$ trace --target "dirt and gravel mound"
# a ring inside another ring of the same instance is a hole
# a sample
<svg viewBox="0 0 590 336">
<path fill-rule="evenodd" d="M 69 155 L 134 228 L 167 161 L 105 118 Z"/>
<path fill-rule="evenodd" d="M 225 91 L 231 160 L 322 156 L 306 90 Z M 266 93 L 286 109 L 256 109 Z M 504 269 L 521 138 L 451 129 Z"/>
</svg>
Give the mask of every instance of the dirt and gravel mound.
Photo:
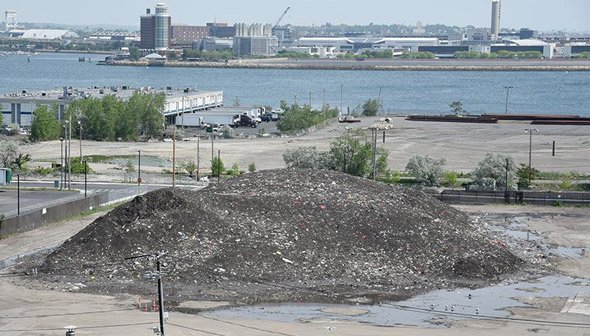
<svg viewBox="0 0 590 336">
<path fill-rule="evenodd" d="M 334 301 L 353 300 L 360 297 L 380 300 L 402 298 L 433 288 L 450 287 L 460 284 L 483 285 L 517 269 L 522 262 L 500 242 L 489 237 L 464 214 L 418 191 L 376 182 L 330 171 L 279 169 L 248 174 L 196 192 L 178 189 L 164 189 L 141 196 L 98 219 L 47 257 L 41 271 L 46 280 L 81 282 L 91 291 L 112 293 L 141 292 L 154 285 L 143 276 L 154 269 L 154 261 L 146 258 L 122 260 L 127 257 L 163 253 L 166 293 L 171 299 L 180 301 L 192 298 L 231 300 L 241 302 L 301 300 Z"/>
</svg>

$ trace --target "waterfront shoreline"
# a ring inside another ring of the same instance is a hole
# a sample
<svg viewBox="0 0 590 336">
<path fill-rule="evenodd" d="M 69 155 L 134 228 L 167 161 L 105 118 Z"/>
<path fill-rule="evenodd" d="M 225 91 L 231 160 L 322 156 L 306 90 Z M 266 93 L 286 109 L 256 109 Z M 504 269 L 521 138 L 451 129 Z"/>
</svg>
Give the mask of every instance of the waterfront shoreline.
<svg viewBox="0 0 590 336">
<path fill-rule="evenodd" d="M 531 62 L 523 61 L 519 62 L 501 61 L 487 61 L 452 62 L 457 64 L 452 64 L 447 60 L 439 60 L 419 62 L 415 61 L 404 62 L 356 61 L 345 62 L 341 61 L 322 60 L 314 62 L 303 62 L 295 60 L 278 61 L 272 60 L 247 60 L 239 62 L 202 62 L 168 61 L 164 63 L 151 64 L 147 61 L 116 61 L 101 63 L 99 65 L 128 66 L 138 66 L 142 67 L 153 66 L 179 68 L 218 68 L 241 69 L 274 69 L 297 70 L 346 70 L 369 71 L 546 71 L 550 72 L 567 71 L 590 71 L 590 61 L 547 61 L 547 64 L 539 64 L 543 62 Z"/>
</svg>

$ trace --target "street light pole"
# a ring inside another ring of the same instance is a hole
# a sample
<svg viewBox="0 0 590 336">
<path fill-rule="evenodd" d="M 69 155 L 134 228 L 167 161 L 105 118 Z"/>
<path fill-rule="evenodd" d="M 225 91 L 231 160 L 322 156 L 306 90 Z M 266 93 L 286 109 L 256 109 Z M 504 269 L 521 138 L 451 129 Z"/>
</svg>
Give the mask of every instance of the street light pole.
<svg viewBox="0 0 590 336">
<path fill-rule="evenodd" d="M 528 171 L 528 184 L 530 188 L 531 180 L 532 158 L 532 134 L 540 131 L 537 129 L 525 129 L 525 131 L 528 135 L 529 133 L 529 152 Z"/>
<path fill-rule="evenodd" d="M 197 167 L 196 174 L 197 181 L 199 181 L 199 177 L 200 159 L 200 138 L 198 135 L 197 140 L 197 152 L 196 163 Z"/>
<path fill-rule="evenodd" d="M 512 87 L 514 86 L 504 86 L 504 87 L 506 90 L 506 95 L 505 110 L 505 114 L 508 114 L 509 96 L 510 89 L 514 88 Z"/>
<path fill-rule="evenodd" d="M 172 185 L 174 189 L 176 182 L 176 139 L 176 125 L 174 125 L 173 138 L 173 170 L 172 175 L 173 173 L 172 180 Z"/>
<path fill-rule="evenodd" d="M 60 146 L 61 150 L 60 159 L 60 192 L 63 188 L 64 172 L 64 154 L 63 141 L 64 141 L 63 137 L 60 137 Z"/>
<path fill-rule="evenodd" d="M 84 161 L 84 191 L 85 199 L 87 196 L 87 174 L 88 168 L 87 161 Z"/>
<path fill-rule="evenodd" d="M 17 174 L 17 215 L 20 216 L 20 174 Z"/>
<path fill-rule="evenodd" d="M 139 149 L 138 154 L 138 176 L 137 180 L 138 186 L 138 194 L 140 194 L 141 190 L 141 181 L 142 183 L 141 176 L 141 152 Z"/>
<path fill-rule="evenodd" d="M 160 333 L 161 336 L 165 336 L 164 321 L 164 298 L 163 293 L 162 276 L 160 259 L 158 257 L 157 262 L 158 284 L 158 291 L 159 311 Z"/>
<path fill-rule="evenodd" d="M 68 137 L 68 156 L 69 160 L 68 171 L 68 190 L 72 189 L 71 188 L 71 147 L 72 127 L 72 120 L 71 122 L 72 117 L 71 113 L 70 113 L 68 126 L 69 124 Z"/>
<path fill-rule="evenodd" d="M 80 162 L 82 162 L 82 124 L 80 120 L 78 120 L 77 123 L 79 127 L 79 152 Z"/>
</svg>

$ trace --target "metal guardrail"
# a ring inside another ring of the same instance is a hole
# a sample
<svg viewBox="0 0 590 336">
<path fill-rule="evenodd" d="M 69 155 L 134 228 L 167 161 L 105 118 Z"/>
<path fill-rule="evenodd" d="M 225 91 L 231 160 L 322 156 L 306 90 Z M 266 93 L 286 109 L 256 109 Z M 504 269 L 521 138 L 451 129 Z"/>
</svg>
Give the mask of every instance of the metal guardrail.
<svg viewBox="0 0 590 336">
<path fill-rule="evenodd" d="M 492 203 L 515 204 L 561 205 L 590 205 L 590 192 L 562 192 L 548 191 L 544 192 L 536 191 L 496 191 L 492 192 L 480 191 L 445 190 L 440 193 L 434 193 L 431 195 L 442 201 L 450 203 L 471 203 L 488 204 Z"/>
</svg>

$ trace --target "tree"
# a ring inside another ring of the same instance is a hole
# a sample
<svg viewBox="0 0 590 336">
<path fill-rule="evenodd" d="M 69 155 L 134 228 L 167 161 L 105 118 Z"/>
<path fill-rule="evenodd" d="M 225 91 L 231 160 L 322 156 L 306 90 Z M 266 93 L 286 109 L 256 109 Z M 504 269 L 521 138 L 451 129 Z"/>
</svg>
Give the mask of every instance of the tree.
<svg viewBox="0 0 590 336">
<path fill-rule="evenodd" d="M 239 176 L 240 175 L 240 171 L 239 167 L 237 163 L 234 163 L 231 168 L 228 172 L 229 175 L 233 177 Z"/>
<path fill-rule="evenodd" d="M 0 141 L 0 162 L 4 168 L 11 168 L 11 166 L 14 161 L 19 155 L 18 146 L 16 142 L 11 140 Z"/>
<path fill-rule="evenodd" d="M 369 142 L 361 143 L 358 138 L 348 134 L 345 134 L 331 143 L 329 152 L 330 156 L 332 170 L 343 172 L 351 175 L 363 177 L 368 175 L 373 171 L 370 163 L 372 160 L 372 146 Z"/>
<path fill-rule="evenodd" d="M 456 115 L 460 115 L 465 114 L 465 110 L 463 109 L 463 105 L 461 101 L 455 101 L 448 105 L 451 109 L 451 112 Z"/>
<path fill-rule="evenodd" d="M 254 173 L 256 170 L 256 166 L 254 162 L 250 163 L 248 166 L 248 170 L 250 173 Z"/>
<path fill-rule="evenodd" d="M 189 175 L 189 177 L 193 177 L 198 168 L 194 160 L 190 160 L 186 161 L 181 164 L 181 168 L 185 170 Z"/>
<path fill-rule="evenodd" d="M 28 170 L 27 164 L 31 161 L 31 158 L 30 154 L 25 154 L 19 153 L 16 158 L 15 158 L 11 164 L 11 168 L 16 172 L 20 173 L 25 172 Z"/>
<path fill-rule="evenodd" d="M 294 150 L 287 150 L 283 155 L 283 159 L 287 166 L 287 168 L 314 169 L 328 169 L 330 165 L 330 160 L 326 153 L 318 151 L 316 147 L 310 146 L 312 147 L 300 147 Z"/>
<path fill-rule="evenodd" d="M 515 190 L 516 186 L 515 182 L 516 178 L 516 165 L 512 157 L 500 154 L 487 153 L 484 159 L 478 163 L 478 166 L 473 173 L 474 178 L 474 182 L 470 187 L 471 189 L 487 191 L 500 190 Z M 507 176 L 509 180 L 505 180 Z"/>
<path fill-rule="evenodd" d="M 538 176 L 540 172 L 539 170 L 533 167 L 529 169 L 528 165 L 522 164 L 521 164 L 517 171 L 518 180 L 517 184 L 519 189 L 529 189 L 531 186 L 529 182 L 530 181 L 535 180 Z"/>
<path fill-rule="evenodd" d="M 217 177 L 221 175 L 224 171 L 225 169 L 223 161 L 219 157 L 215 157 L 212 161 L 211 165 L 212 175 L 213 177 Z"/>
<path fill-rule="evenodd" d="M 362 114 L 365 116 L 376 116 L 378 112 L 379 108 L 379 104 L 377 100 L 378 99 L 369 99 L 362 105 L 363 110 Z"/>
<path fill-rule="evenodd" d="M 139 48 L 135 46 L 131 46 L 130 48 L 129 46 L 130 60 L 134 61 L 138 61 L 141 57 L 141 52 Z"/>
<path fill-rule="evenodd" d="M 61 129 L 59 122 L 57 119 L 57 112 L 56 107 L 52 107 L 51 111 L 46 105 L 40 105 L 34 110 L 33 115 L 33 119 L 31 125 L 31 141 L 45 141 L 54 140 L 58 139 L 60 135 Z"/>
<path fill-rule="evenodd" d="M 425 185 L 430 187 L 439 185 L 439 181 L 443 174 L 446 161 L 445 159 L 435 159 L 428 156 L 422 156 L 416 155 L 410 159 L 406 166 L 406 170 L 413 176 L 421 180 Z"/>
<path fill-rule="evenodd" d="M 329 151 L 326 152 L 318 151 L 316 147 L 303 147 L 293 150 L 289 150 L 283 154 L 283 158 L 288 168 L 321 169 L 327 169 L 341 172 L 360 177 L 368 177 L 372 175 L 372 162 L 373 154 L 372 145 L 368 143 L 362 143 L 358 138 L 351 134 L 347 134 L 340 137 L 331 143 Z M 382 176 L 387 170 L 387 162 L 388 152 L 382 148 L 378 148 L 376 154 L 376 176 Z"/>
</svg>

